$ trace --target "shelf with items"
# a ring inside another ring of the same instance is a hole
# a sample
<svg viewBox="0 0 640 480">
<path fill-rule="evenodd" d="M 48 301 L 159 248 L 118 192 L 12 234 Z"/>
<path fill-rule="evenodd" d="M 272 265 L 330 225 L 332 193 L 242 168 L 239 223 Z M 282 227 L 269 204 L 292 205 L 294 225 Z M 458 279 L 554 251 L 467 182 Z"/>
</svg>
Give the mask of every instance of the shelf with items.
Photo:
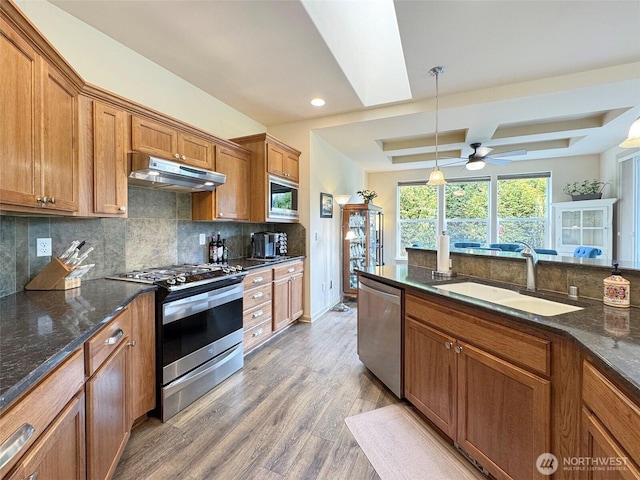
<svg viewBox="0 0 640 480">
<path fill-rule="evenodd" d="M 357 296 L 357 270 L 363 270 L 369 267 L 382 264 L 382 236 L 383 216 L 381 208 L 372 204 L 346 204 L 343 210 L 343 231 L 345 235 L 343 250 L 343 290 L 345 295 L 352 296 Z"/>
</svg>

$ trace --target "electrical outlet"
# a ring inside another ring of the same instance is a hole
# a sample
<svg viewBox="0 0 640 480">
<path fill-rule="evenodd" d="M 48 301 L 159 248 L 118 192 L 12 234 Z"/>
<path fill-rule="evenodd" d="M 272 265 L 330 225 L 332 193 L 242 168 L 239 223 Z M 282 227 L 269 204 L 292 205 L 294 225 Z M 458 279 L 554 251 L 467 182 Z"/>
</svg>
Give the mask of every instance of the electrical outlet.
<svg viewBox="0 0 640 480">
<path fill-rule="evenodd" d="M 202 234 L 199 234 L 199 243 L 201 246 L 206 244 L 206 237 L 204 233 L 200 233 Z"/>
<path fill-rule="evenodd" d="M 36 245 L 36 257 L 48 256 L 52 256 L 52 245 L 51 238 L 38 238 Z"/>
</svg>

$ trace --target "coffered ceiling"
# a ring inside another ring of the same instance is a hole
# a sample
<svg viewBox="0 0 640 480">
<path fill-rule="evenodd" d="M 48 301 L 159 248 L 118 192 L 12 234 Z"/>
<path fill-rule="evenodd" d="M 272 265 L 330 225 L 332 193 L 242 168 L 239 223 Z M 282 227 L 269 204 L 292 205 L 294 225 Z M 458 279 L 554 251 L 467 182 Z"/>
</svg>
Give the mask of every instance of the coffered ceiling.
<svg viewBox="0 0 640 480">
<path fill-rule="evenodd" d="M 608 1 L 398 1 L 394 4 L 411 99 L 366 107 L 342 68 L 299 0 L 131 1 L 50 0 L 52 3 L 268 127 L 304 121 L 322 137 L 369 172 L 433 166 L 435 143 L 435 81 L 428 71 L 439 64 L 447 68 L 439 80 L 439 158 L 465 157 L 472 152 L 468 145 L 475 141 L 494 148 L 493 153 L 526 148 L 527 154 L 512 158 L 516 161 L 597 154 L 617 145 L 625 138 L 631 123 L 640 116 L 640 0 Z M 334 42 L 342 49 L 342 56 L 369 66 L 376 63 L 361 61 L 375 54 L 357 41 Z M 366 17 L 371 0 L 316 0 L 331 5 L 359 6 Z M 319 109 L 309 104 L 313 97 L 323 97 L 327 104 Z M 336 18 L 334 29 L 350 27 Z M 455 160 L 442 160 L 445 165 Z"/>
</svg>

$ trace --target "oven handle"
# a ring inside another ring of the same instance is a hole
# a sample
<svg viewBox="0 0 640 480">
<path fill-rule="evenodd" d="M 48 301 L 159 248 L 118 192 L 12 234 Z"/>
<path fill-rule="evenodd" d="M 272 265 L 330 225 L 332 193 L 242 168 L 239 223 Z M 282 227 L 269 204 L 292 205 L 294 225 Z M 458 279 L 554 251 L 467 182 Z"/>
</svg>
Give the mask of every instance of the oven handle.
<svg viewBox="0 0 640 480">
<path fill-rule="evenodd" d="M 163 307 L 163 317 L 162 324 L 165 325 L 190 316 L 242 298 L 244 290 L 243 283 L 229 286 L 173 301 L 167 302 Z"/>
<path fill-rule="evenodd" d="M 164 396 L 168 397 L 174 394 L 178 390 L 185 388 L 186 386 L 217 369 L 229 361 L 240 352 L 241 356 L 243 348 L 241 343 L 224 352 L 210 361 L 197 368 L 166 386 L 162 388 Z"/>
</svg>

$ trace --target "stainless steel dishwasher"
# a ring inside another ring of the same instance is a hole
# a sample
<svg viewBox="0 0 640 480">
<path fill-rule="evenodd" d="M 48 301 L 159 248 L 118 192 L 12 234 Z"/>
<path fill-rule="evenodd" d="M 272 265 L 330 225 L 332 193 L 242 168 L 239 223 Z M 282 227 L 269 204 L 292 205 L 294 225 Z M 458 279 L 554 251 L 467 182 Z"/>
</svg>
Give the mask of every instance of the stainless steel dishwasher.
<svg viewBox="0 0 640 480">
<path fill-rule="evenodd" d="M 404 397 L 402 338 L 402 290 L 368 278 L 360 277 L 358 285 L 357 330 L 357 347 L 358 355 L 363 364 L 385 385 L 399 398 Z"/>
</svg>

